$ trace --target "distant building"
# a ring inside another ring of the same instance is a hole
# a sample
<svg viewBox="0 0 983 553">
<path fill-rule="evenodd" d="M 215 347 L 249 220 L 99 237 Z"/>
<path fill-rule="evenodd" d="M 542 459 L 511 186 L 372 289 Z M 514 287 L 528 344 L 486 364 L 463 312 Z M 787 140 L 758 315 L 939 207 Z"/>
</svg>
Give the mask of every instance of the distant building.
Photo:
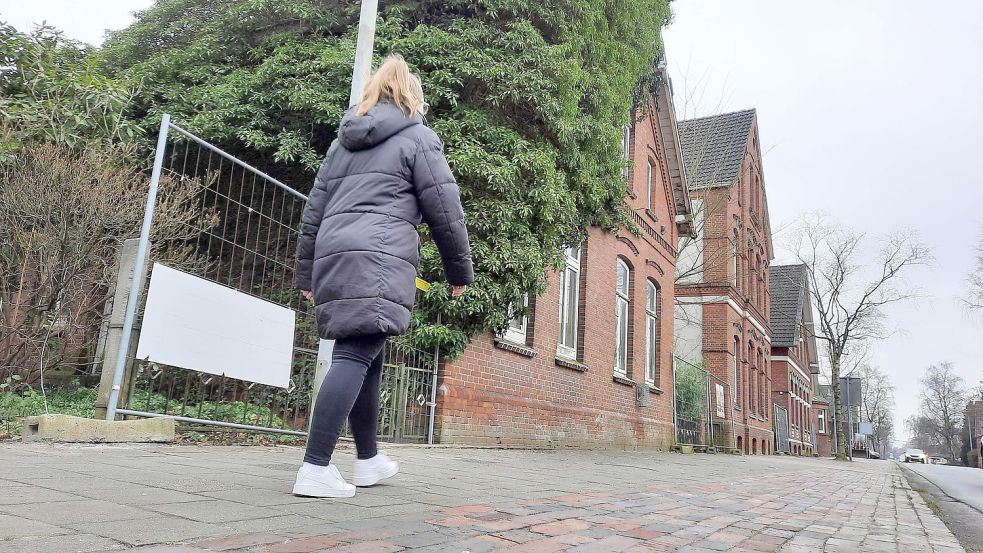
<svg viewBox="0 0 983 553">
<path fill-rule="evenodd" d="M 981 447 L 983 440 L 983 400 L 974 400 L 969 402 L 965 410 L 964 426 L 963 427 L 969 447 L 966 460 L 968 466 L 983 468 L 983 447 Z"/>
<path fill-rule="evenodd" d="M 771 313 L 772 340 L 771 345 L 771 364 L 772 398 L 777 407 L 785 411 L 786 416 L 775 419 L 776 436 L 787 436 L 787 443 L 777 444 L 784 452 L 794 455 L 813 455 L 816 450 L 817 421 L 813 421 L 813 399 L 818 382 L 819 367 L 817 346 L 813 325 L 813 313 L 807 267 L 802 264 L 770 267 Z"/>
<path fill-rule="evenodd" d="M 745 453 L 772 453 L 774 449 L 772 421 L 774 407 L 772 401 L 770 367 L 771 347 L 770 299 L 768 266 L 773 258 L 773 248 L 765 189 L 756 111 L 752 109 L 680 122 L 680 139 L 693 206 L 695 237 L 681 239 L 676 292 L 676 354 L 681 362 L 705 368 L 716 382 L 723 383 L 724 393 L 711 393 L 711 398 L 723 397 L 732 407 L 715 405 L 711 412 L 723 412 L 728 419 L 720 421 L 718 435 L 726 447 L 734 447 Z"/>
<path fill-rule="evenodd" d="M 832 395 L 831 386 L 819 384 L 816 388 L 816 392 L 812 398 L 812 406 L 811 415 L 812 426 L 815 430 L 814 437 L 815 442 L 814 453 L 821 457 L 828 457 L 834 454 L 833 428 Z"/>
</svg>

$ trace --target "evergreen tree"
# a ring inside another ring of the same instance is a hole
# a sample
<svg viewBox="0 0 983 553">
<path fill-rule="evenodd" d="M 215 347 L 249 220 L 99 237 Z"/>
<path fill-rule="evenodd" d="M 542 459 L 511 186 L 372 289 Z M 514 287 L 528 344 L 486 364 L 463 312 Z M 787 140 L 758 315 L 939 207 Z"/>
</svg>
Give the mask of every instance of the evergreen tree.
<svg viewBox="0 0 983 553">
<path fill-rule="evenodd" d="M 661 49 L 660 31 L 669 19 L 668 0 L 400 0 L 381 4 L 375 45 L 378 57 L 393 52 L 402 54 L 422 77 L 430 108 L 429 123 L 445 141 L 449 161 L 461 185 L 476 267 L 476 283 L 461 301 L 450 302 L 447 286 L 435 286 L 416 314 L 414 340 L 422 348 L 439 342 L 451 353 L 459 352 L 473 334 L 506 324 L 510 305 L 524 292 L 542 292 L 548 267 L 559 265 L 562 246 L 580 241 L 589 224 L 610 228 L 623 223 L 621 208 L 627 185 L 621 177 L 620 127 L 628 123 L 633 94 L 650 74 Z M 99 57 L 104 68 L 113 76 L 140 87 L 129 117 L 144 124 L 150 136 L 162 113 L 169 112 L 177 123 L 260 165 L 302 191 L 308 188 L 348 103 L 360 3 L 352 0 L 160 0 L 128 28 L 111 36 Z M 440 266 L 436 248 L 424 237 L 422 277 L 439 281 Z M 442 310 L 447 328 L 430 324 Z"/>
</svg>

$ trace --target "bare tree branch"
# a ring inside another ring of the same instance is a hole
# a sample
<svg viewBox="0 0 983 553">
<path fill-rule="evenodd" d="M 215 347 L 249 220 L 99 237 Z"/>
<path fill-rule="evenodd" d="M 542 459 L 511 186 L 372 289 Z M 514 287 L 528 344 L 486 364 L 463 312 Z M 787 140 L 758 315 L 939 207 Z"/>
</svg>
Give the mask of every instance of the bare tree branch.
<svg viewBox="0 0 983 553">
<path fill-rule="evenodd" d="M 898 232 L 884 237 L 879 252 L 863 265 L 865 235 L 831 223 L 823 215 L 806 216 L 792 240 L 792 248 L 799 260 L 807 266 L 819 326 L 817 338 L 823 342 L 830 367 L 833 407 L 840 425 L 847 419 L 840 397 L 839 378 L 863 366 L 858 364 L 851 367 L 844 359 L 851 347 L 888 336 L 884 323 L 883 307 L 916 297 L 916 292 L 906 285 L 903 278 L 911 268 L 929 263 L 931 254 L 912 232 Z M 845 440 L 837 439 L 837 458 L 846 458 Z"/>
</svg>

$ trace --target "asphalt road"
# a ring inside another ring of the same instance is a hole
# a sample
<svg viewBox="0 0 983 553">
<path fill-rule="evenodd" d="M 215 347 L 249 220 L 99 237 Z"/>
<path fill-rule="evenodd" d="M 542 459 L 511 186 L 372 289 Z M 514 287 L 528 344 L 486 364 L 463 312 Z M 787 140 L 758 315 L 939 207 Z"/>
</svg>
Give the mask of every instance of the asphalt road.
<svg viewBox="0 0 983 553">
<path fill-rule="evenodd" d="M 946 494 L 952 498 L 968 505 L 983 513 L 983 470 L 973 468 L 956 466 L 909 463 L 904 466 L 916 472 L 937 486 Z"/>
</svg>

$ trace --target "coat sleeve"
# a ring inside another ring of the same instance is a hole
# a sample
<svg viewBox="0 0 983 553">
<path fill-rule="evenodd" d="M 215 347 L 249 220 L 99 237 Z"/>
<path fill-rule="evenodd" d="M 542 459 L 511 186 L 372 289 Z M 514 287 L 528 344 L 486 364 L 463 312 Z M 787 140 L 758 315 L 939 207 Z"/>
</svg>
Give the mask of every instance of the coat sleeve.
<svg viewBox="0 0 983 553">
<path fill-rule="evenodd" d="M 448 282 L 453 285 L 467 285 L 473 282 L 473 269 L 468 235 L 460 195 L 460 191 L 444 155 L 442 142 L 435 134 L 423 138 L 415 155 L 413 171 L 414 186 L 423 219 L 429 227 L 433 238 L 440 253 Z"/>
<path fill-rule="evenodd" d="M 295 282 L 298 289 L 312 292 L 312 272 L 315 253 L 315 244 L 327 202 L 327 187 L 326 170 L 329 164 L 333 153 L 336 148 L 336 144 L 332 144 L 320 168 L 302 214 L 300 234 L 298 240 L 295 273 Z"/>
</svg>

